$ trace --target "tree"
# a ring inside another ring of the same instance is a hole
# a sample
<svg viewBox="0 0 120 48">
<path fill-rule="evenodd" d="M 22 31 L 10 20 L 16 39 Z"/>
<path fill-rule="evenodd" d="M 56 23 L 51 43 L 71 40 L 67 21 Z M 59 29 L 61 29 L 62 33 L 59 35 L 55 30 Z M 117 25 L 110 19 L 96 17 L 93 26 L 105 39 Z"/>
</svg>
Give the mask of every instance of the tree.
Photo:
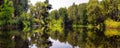
<svg viewBox="0 0 120 48">
<path fill-rule="evenodd" d="M 28 9 L 28 0 L 12 0 L 13 2 L 14 9 L 14 13 L 15 17 L 20 16 L 24 10 L 26 13 Z"/>
<path fill-rule="evenodd" d="M 95 12 L 96 13 L 95 11 L 97 10 L 95 10 L 98 5 L 98 0 L 90 0 L 88 4 L 86 10 L 87 8 L 87 12 L 88 20 L 90 24 L 93 24 L 97 21 L 95 21 L 97 16 L 96 16 Z"/>
<path fill-rule="evenodd" d="M 60 8 L 59 11 L 59 15 L 62 19 L 64 23 L 63 24 L 67 24 L 68 20 L 69 21 L 68 17 L 67 10 L 66 8 Z M 66 26 L 67 25 L 65 25 L 65 26 Z"/>
<path fill-rule="evenodd" d="M 9 23 L 10 19 L 12 19 L 14 10 L 13 6 L 12 1 L 4 0 L 2 5 L 0 5 L 0 26 L 9 25 L 10 21 Z"/>
<path fill-rule="evenodd" d="M 103 0 L 102 3 L 105 10 L 106 11 L 104 11 L 106 15 L 104 15 L 116 21 L 119 20 L 118 17 L 118 4 L 119 0 L 117 3 L 117 0 Z"/>
<path fill-rule="evenodd" d="M 68 11 L 68 17 L 69 19 L 74 21 L 74 24 L 77 23 L 77 19 L 78 15 L 77 12 L 78 14 L 77 4 L 76 6 L 74 2 L 73 5 L 69 7 L 67 13 Z"/>
<path fill-rule="evenodd" d="M 36 24 L 40 24 L 44 26 L 45 25 L 47 25 L 47 19 L 49 15 L 49 13 L 48 13 L 51 8 L 51 5 L 50 5 L 48 0 L 44 1 L 46 2 L 38 2 L 34 5 L 36 6 L 31 5 L 30 8 L 31 15 L 34 17 L 35 21 L 35 22 L 39 22 Z"/>
<path fill-rule="evenodd" d="M 55 11 L 51 11 L 50 15 L 52 19 L 58 20 L 60 18 L 59 14 L 57 10 L 53 10 Z"/>
<path fill-rule="evenodd" d="M 87 24 L 87 20 L 86 9 L 87 4 L 85 3 L 81 4 L 79 4 L 78 7 L 78 15 L 77 20 L 78 20 L 77 24 L 86 25 Z"/>
</svg>

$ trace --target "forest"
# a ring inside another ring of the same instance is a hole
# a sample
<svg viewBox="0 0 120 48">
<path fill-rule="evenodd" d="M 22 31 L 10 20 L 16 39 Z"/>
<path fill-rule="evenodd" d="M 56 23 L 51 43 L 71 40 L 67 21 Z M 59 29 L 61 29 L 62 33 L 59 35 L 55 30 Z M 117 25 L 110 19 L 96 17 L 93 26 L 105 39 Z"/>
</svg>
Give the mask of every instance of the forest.
<svg viewBox="0 0 120 48">
<path fill-rule="evenodd" d="M 119 4 L 120 6 L 120 1 L 118 0 L 105 0 L 101 1 L 95 0 L 91 0 L 87 3 L 83 3 L 78 5 L 77 6 L 74 2 L 73 5 L 67 8 L 61 8 L 57 10 L 54 10 L 50 12 L 49 10 L 52 9 L 52 5 L 48 3 L 50 2 L 47 0 L 44 2 L 37 2 L 35 5 L 29 4 L 28 5 L 29 1 L 27 0 L 1 0 L 0 3 L 0 26 L 1 30 L 3 28 L 11 27 L 16 28 L 16 27 L 20 28 L 27 27 L 32 27 L 33 25 L 37 25 L 42 27 L 43 26 L 49 26 L 47 27 L 54 26 L 58 27 L 60 26 L 64 26 L 81 27 L 91 27 L 89 28 L 94 27 L 105 26 L 109 28 L 119 28 L 120 26 L 120 21 L 119 23 L 120 19 L 120 9 Z"/>
<path fill-rule="evenodd" d="M 21 36 L 23 36 L 20 38 L 24 39 L 22 41 L 27 39 L 26 34 L 29 34 L 27 35 L 31 37 L 34 38 L 30 40 L 34 40 L 32 43 L 35 43 L 35 39 L 37 40 L 39 38 L 36 38 L 40 35 L 41 39 L 42 38 L 44 39 L 40 42 L 44 41 L 44 40 L 49 42 L 47 39 L 48 39 L 48 36 L 52 36 L 50 37 L 56 40 L 57 39 L 58 39 L 62 42 L 67 42 L 74 46 L 85 46 L 83 47 L 87 46 L 87 48 L 93 47 L 97 48 L 96 47 L 102 46 L 103 48 L 104 44 L 101 43 L 102 42 L 103 42 L 109 46 L 105 46 L 105 48 L 108 47 L 117 47 L 113 45 L 114 43 L 119 42 L 120 42 L 120 31 L 116 31 L 116 30 L 120 30 L 120 0 L 104 0 L 100 1 L 96 0 L 89 0 L 89 2 L 88 3 L 84 3 L 78 4 L 73 3 L 70 7 L 66 8 L 66 7 L 50 11 L 52 9 L 52 5 L 49 2 L 49 0 L 45 0 L 44 2 L 38 2 L 34 5 L 33 5 L 28 1 L 30 0 L 0 0 L 0 36 L 4 35 L 5 34 L 9 34 L 8 31 L 6 32 L 2 32 L 3 30 L 9 30 L 9 31 L 13 30 L 18 29 L 23 31 L 25 35 L 14 35 L 16 34 L 12 32 L 10 38 L 13 36 L 16 36 L 16 39 Z M 2 48 L 7 48 L 13 46 L 11 45 L 9 46 L 4 47 Z M 108 43 L 107 42 L 107 41 L 111 41 L 114 40 L 114 42 Z M 34 34 L 35 32 L 36 37 L 31 34 Z M 97 41 L 95 43 L 95 40 L 99 40 Z M 0 48 L 1 46 L 1 41 L 0 43 Z M 37 47 L 41 47 L 38 45 L 37 45 Z M 82 43 L 82 42 L 86 42 L 87 43 Z M 35 44 L 40 44 L 41 43 L 37 43 Z M 96 44 L 99 43 L 100 43 L 102 44 Z M 21 48 L 20 45 L 19 48 Z M 21 33 L 16 33 L 19 34 Z M 8 36 L 10 35 L 5 35 Z M 104 39 L 106 40 L 101 40 Z M 16 32 L 18 32 L 17 30 Z M 18 41 L 17 43 L 19 43 Z M 46 42 L 42 42 L 44 43 Z M 5 44 L 7 44 L 6 42 Z M 43 44 L 45 45 L 47 44 Z M 15 47 L 17 47 L 16 45 Z M 72 31 L 69 31 L 70 30 Z M 86 35 L 88 36 L 85 36 Z M 77 38 L 78 37 L 80 38 Z M 77 40 L 74 40 L 75 39 Z M 81 44 L 83 45 L 80 45 Z"/>
</svg>

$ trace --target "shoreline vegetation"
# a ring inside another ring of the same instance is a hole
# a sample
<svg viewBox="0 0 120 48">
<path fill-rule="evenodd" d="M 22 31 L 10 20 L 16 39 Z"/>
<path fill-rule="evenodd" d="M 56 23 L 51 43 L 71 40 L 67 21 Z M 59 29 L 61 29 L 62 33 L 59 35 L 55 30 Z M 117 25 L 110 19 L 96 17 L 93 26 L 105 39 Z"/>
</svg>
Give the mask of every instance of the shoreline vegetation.
<svg viewBox="0 0 120 48">
<path fill-rule="evenodd" d="M 51 26 L 53 25 L 61 27 L 59 26 L 64 26 L 81 27 L 86 27 L 90 28 L 95 27 L 100 28 L 101 24 L 105 24 L 106 28 L 108 28 L 119 29 L 120 27 L 120 20 L 119 22 L 120 18 L 119 19 L 120 15 L 118 12 L 120 12 L 119 7 L 120 1 L 116 1 L 112 2 L 111 0 L 104 0 L 99 2 L 98 0 L 94 1 L 94 0 L 89 1 L 88 3 L 83 3 L 78 5 L 77 6 L 74 2 L 72 6 L 68 7 L 68 9 L 64 8 L 61 8 L 57 10 L 52 10 L 54 11 L 49 12 L 50 9 L 52 9 L 52 5 L 48 3 L 50 2 L 47 0 L 44 2 L 38 2 L 33 6 L 32 4 L 28 4 L 28 0 L 24 0 L 24 2 L 20 1 L 21 3 L 18 2 L 18 0 L 14 1 L 16 0 L 7 1 L 9 0 L 1 0 L 0 3 L 0 26 L 1 26 L 0 28 L 5 28 L 3 27 L 7 28 L 7 26 L 13 28 L 17 28 L 17 27 L 22 28 L 27 27 L 31 27 L 35 25 L 41 26 L 42 27 L 47 26 Z M 12 26 L 16 26 L 16 27 L 12 27 Z M 29 8 L 29 13 L 28 11 Z"/>
<path fill-rule="evenodd" d="M 87 3 L 84 3 L 77 5 L 74 3 L 70 7 L 66 8 L 61 8 L 57 10 L 53 10 L 50 12 L 48 12 L 52 9 L 52 5 L 50 3 L 49 5 L 49 0 L 45 0 L 44 2 L 38 2 L 34 5 L 30 4 L 27 3 L 29 3 L 28 0 L 0 0 L 0 30 L 10 28 L 10 29 L 14 28 L 12 29 L 19 28 L 25 30 L 27 28 L 38 28 L 33 26 L 39 26 L 39 28 L 45 27 L 46 28 L 50 28 L 54 30 L 60 30 L 62 28 L 74 28 L 85 27 L 89 29 L 95 28 L 102 29 L 100 28 L 107 29 L 120 29 L 120 9 L 119 4 L 120 6 L 120 1 L 116 0 L 112 1 L 113 0 L 104 0 L 100 1 L 96 0 L 91 0 Z"/>
<path fill-rule="evenodd" d="M 120 46 L 120 0 L 104 0 L 100 1 L 96 0 L 89 0 L 89 2 L 87 3 L 83 3 L 76 5 L 78 4 L 73 3 L 70 7 L 66 8 L 59 8 L 58 10 L 54 10 L 50 11 L 52 9 L 52 5 L 48 2 L 53 0 L 46 0 L 43 2 L 38 2 L 34 5 L 33 6 L 30 2 L 29 4 L 29 0 L 0 0 L 0 48 L 29 48 L 33 46 L 40 48 L 48 48 L 53 45 L 55 44 L 53 43 L 52 45 L 52 41 L 49 40 L 49 38 L 53 38 L 54 40 L 59 41 L 63 44 L 66 43 L 70 44 L 73 48 L 77 47 L 90 48 L 119 48 Z"/>
</svg>

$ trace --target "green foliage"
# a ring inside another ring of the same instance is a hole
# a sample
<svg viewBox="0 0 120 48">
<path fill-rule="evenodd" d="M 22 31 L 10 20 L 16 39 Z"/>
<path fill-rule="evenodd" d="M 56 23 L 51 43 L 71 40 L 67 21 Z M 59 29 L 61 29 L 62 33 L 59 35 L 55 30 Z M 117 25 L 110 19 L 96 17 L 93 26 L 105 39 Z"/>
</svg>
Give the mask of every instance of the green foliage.
<svg viewBox="0 0 120 48">
<path fill-rule="evenodd" d="M 30 24 L 30 17 L 29 13 L 27 13 L 23 12 L 20 17 L 20 19 L 21 19 L 24 26 L 24 31 L 25 29 L 25 28 L 29 28 Z"/>
<path fill-rule="evenodd" d="M 14 13 L 15 17 L 18 16 L 20 16 L 24 10 L 26 13 L 28 9 L 28 0 L 12 0 L 13 2 L 14 9 Z"/>
<path fill-rule="evenodd" d="M 0 26 L 10 23 L 9 22 L 10 18 L 11 19 L 13 15 L 14 9 L 12 5 L 13 5 L 11 1 L 5 0 L 4 1 L 4 2 L 0 7 L 0 23 L 1 21 Z M 8 2 L 8 3 L 7 4 L 7 2 Z"/>
<path fill-rule="evenodd" d="M 104 33 L 107 38 L 109 38 L 115 36 L 120 36 L 120 31 L 119 33 L 120 30 L 112 29 L 108 28 L 110 29 L 107 29 Z"/>
<path fill-rule="evenodd" d="M 77 4 L 76 6 L 74 2 L 73 5 L 68 8 L 68 18 L 70 18 L 70 20 L 74 20 L 75 21 L 76 20 L 78 15 L 77 16 L 78 9 L 77 8 Z"/>
<path fill-rule="evenodd" d="M 107 21 L 106 19 L 104 23 L 106 24 L 106 27 L 111 28 L 120 28 L 120 22 L 118 22 L 108 18 Z"/>
<path fill-rule="evenodd" d="M 34 5 L 36 6 L 30 5 L 30 11 L 31 15 L 34 19 L 35 23 L 39 25 L 47 25 L 48 21 L 47 19 L 49 15 L 48 11 L 51 9 L 50 3 L 49 5 L 48 1 L 44 1 L 46 2 L 38 2 Z"/>
<path fill-rule="evenodd" d="M 63 22 L 62 18 L 57 10 L 54 10 L 53 12 L 52 10 L 49 16 L 50 20 L 49 23 L 49 27 L 53 32 L 57 30 L 62 31 L 62 22 Z"/>
<path fill-rule="evenodd" d="M 102 3 L 102 5 L 104 9 L 104 11 L 106 15 L 104 15 L 116 21 L 120 20 L 119 19 L 118 16 L 119 11 L 118 10 L 119 1 L 115 0 L 103 0 Z"/>
</svg>

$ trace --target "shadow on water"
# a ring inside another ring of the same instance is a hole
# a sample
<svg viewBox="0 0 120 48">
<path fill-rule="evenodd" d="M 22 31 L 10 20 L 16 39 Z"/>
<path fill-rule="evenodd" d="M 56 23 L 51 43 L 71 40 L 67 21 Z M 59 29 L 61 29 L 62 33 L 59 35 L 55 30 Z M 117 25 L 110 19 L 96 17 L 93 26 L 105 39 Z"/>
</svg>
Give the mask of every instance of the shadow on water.
<svg viewBox="0 0 120 48">
<path fill-rule="evenodd" d="M 66 27 L 59 29 L 53 29 L 46 27 L 47 28 L 43 27 L 37 27 L 33 28 L 26 28 L 22 30 L 14 29 L 16 30 L 11 29 L 13 30 L 1 30 L 0 33 L 0 47 L 3 48 L 99 48 L 97 47 L 102 48 L 119 48 L 120 46 L 120 30 L 115 29 L 111 30 L 113 29 L 98 28 L 100 29 L 93 27 L 95 28 L 88 29 L 90 28 L 84 27 L 72 27 L 74 28 L 70 27 Z"/>
</svg>

